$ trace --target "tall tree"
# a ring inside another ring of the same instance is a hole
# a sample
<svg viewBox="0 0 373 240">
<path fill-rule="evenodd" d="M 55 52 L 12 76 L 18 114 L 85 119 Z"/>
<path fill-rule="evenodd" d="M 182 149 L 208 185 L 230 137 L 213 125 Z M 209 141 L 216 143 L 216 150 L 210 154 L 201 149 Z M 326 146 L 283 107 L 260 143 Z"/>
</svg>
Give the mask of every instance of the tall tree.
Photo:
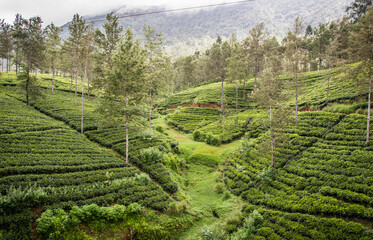
<svg viewBox="0 0 373 240">
<path fill-rule="evenodd" d="M 144 96 L 144 87 L 145 67 L 144 51 L 140 46 L 140 42 L 133 39 L 133 30 L 128 29 L 125 34 L 124 38 L 120 43 L 117 50 L 112 56 L 111 60 L 112 66 L 106 70 L 106 80 L 103 89 L 103 96 L 99 110 L 103 115 L 103 119 L 115 124 L 125 126 L 126 134 L 126 163 L 129 164 L 128 156 L 129 138 L 129 133 L 130 123 L 136 121 L 136 117 L 142 112 L 141 109 L 140 104 Z"/>
<path fill-rule="evenodd" d="M 196 69 L 194 58 L 193 56 L 187 56 L 183 58 L 183 63 L 182 67 L 183 73 L 183 79 L 187 84 L 187 88 L 189 88 L 195 78 L 194 74 L 195 72 L 195 67 Z"/>
<path fill-rule="evenodd" d="M 23 19 L 21 15 L 20 14 L 16 14 L 15 20 L 13 24 L 12 33 L 14 47 L 15 59 L 14 58 L 16 69 L 16 74 L 18 74 L 18 68 L 20 64 L 20 55 L 19 57 L 20 49 L 20 41 L 19 43 L 22 33 L 22 25 Z"/>
<path fill-rule="evenodd" d="M 146 80 L 148 88 L 149 108 L 149 130 L 151 130 L 152 108 L 152 92 L 158 88 L 162 83 L 162 67 L 164 59 L 162 55 L 162 47 L 161 49 L 162 41 L 162 33 L 157 33 L 148 25 L 143 25 L 143 31 L 145 36 L 146 62 L 147 67 L 146 68 Z"/>
<path fill-rule="evenodd" d="M 88 26 L 87 27 L 86 22 L 79 14 L 75 14 L 71 23 L 68 27 L 69 31 L 69 36 L 67 40 L 65 41 L 65 45 L 72 56 L 73 62 L 74 60 L 75 70 L 75 103 L 74 101 L 75 107 L 77 104 L 77 91 L 78 83 L 79 65 L 80 67 L 82 60 L 83 62 L 82 56 L 82 52 L 83 44 L 84 40 L 86 37 Z"/>
<path fill-rule="evenodd" d="M 346 12 L 349 13 L 350 17 L 354 23 L 358 22 L 359 19 L 367 12 L 369 7 L 373 5 L 373 1 L 371 0 L 355 0 L 355 1 L 350 4 L 350 5 L 346 7 Z"/>
<path fill-rule="evenodd" d="M 34 69 L 38 68 L 42 65 L 44 60 L 45 42 L 44 32 L 42 28 L 42 21 L 40 17 L 33 17 L 28 20 L 27 19 L 23 19 L 19 35 L 17 41 L 19 42 L 20 52 L 22 57 L 21 62 L 21 66 L 23 73 L 19 78 L 23 80 L 22 88 L 25 90 L 26 96 L 26 104 L 29 105 L 29 101 L 30 97 L 37 97 L 38 93 L 39 93 L 36 78 L 30 76 L 30 72 Z"/>
<path fill-rule="evenodd" d="M 10 25 L 4 22 L 4 20 L 0 20 L 0 58 L 6 59 L 7 65 L 6 72 L 10 71 L 10 69 L 11 63 L 10 65 L 13 48 L 12 29 Z"/>
<path fill-rule="evenodd" d="M 241 45 L 237 42 L 233 42 L 231 56 L 227 59 L 228 65 L 226 69 L 227 75 L 227 80 L 231 82 L 235 82 L 236 86 L 236 94 L 235 98 L 236 102 L 236 126 L 238 123 L 238 84 L 240 80 L 244 78 L 245 72 L 245 61 Z"/>
<path fill-rule="evenodd" d="M 81 136 L 83 136 L 83 132 L 84 126 L 83 128 L 84 122 L 84 89 L 87 78 L 87 69 L 89 66 L 89 60 L 92 56 L 92 54 L 94 51 L 94 44 L 93 46 L 94 41 L 94 37 L 93 24 L 90 24 L 87 30 L 87 33 L 85 38 L 84 39 L 83 43 L 82 56 L 84 60 L 84 73 L 82 83 L 82 103 L 81 122 Z M 88 80 L 88 88 L 89 86 L 89 78 Z"/>
<path fill-rule="evenodd" d="M 253 58 L 255 76 L 254 85 L 258 84 L 257 83 L 257 77 L 259 70 L 261 62 L 264 56 L 264 43 L 267 37 L 267 34 L 265 30 L 265 26 L 263 22 L 261 22 L 261 23 L 257 25 L 249 31 L 249 37 L 245 40 L 245 44 L 248 46 L 249 50 L 249 54 L 248 56 Z"/>
<path fill-rule="evenodd" d="M 319 70 L 323 69 L 322 68 L 322 64 L 326 54 L 329 45 L 330 45 L 332 38 L 332 31 L 329 29 L 328 24 L 324 23 L 320 23 L 318 27 L 313 30 L 314 40 L 314 47 L 316 51 L 318 57 L 319 63 Z"/>
<path fill-rule="evenodd" d="M 361 17 L 352 34 L 350 39 L 351 47 L 351 56 L 357 61 L 361 61 L 361 63 L 354 71 L 354 75 L 362 74 L 362 84 L 368 86 L 368 105 L 367 124 L 366 139 L 366 143 L 369 144 L 370 138 L 370 126 L 371 104 L 371 92 L 372 86 L 373 64 L 373 7 L 369 7 L 365 16 Z"/>
<path fill-rule="evenodd" d="M 305 54 L 303 48 L 302 50 L 303 35 L 304 37 L 303 30 L 303 24 L 301 18 L 298 16 L 295 21 L 293 27 L 293 32 L 289 32 L 288 37 L 287 35 L 286 50 L 286 55 L 288 59 L 290 64 L 290 68 L 294 75 L 295 79 L 295 99 L 296 107 L 295 105 L 296 115 L 296 125 L 298 125 L 298 88 L 299 66 L 302 61 L 305 57 Z"/>
<path fill-rule="evenodd" d="M 219 36 L 214 44 L 211 49 L 210 49 L 208 54 L 209 58 L 208 64 L 210 79 L 219 79 L 221 82 L 221 109 L 223 112 L 224 106 L 224 85 L 225 73 L 225 69 L 227 66 L 226 58 L 230 57 L 231 50 L 228 42 L 226 40 L 223 44 L 220 36 Z"/>
<path fill-rule="evenodd" d="M 56 62 L 58 58 L 58 54 L 60 49 L 61 39 L 60 34 L 62 30 L 61 28 L 57 27 L 52 23 L 51 24 L 47 26 L 46 31 L 47 29 L 47 37 L 46 44 L 47 62 L 49 63 L 52 70 L 52 95 L 54 92 L 54 82 L 56 67 Z"/>
<path fill-rule="evenodd" d="M 104 32 L 102 32 L 98 29 L 96 30 L 95 35 L 95 42 L 97 47 L 97 51 L 95 53 L 95 57 L 93 73 L 95 74 L 93 85 L 97 88 L 101 88 L 104 80 L 105 67 L 111 67 L 111 58 L 112 54 L 116 48 L 120 41 L 121 35 L 123 31 L 123 27 L 119 25 L 119 21 L 117 16 L 112 13 L 108 13 L 106 16 L 105 24 L 104 22 L 103 27 Z"/>
<path fill-rule="evenodd" d="M 260 83 L 255 87 L 252 96 L 253 100 L 254 99 L 264 106 L 269 107 L 269 111 L 270 115 L 269 117 L 270 135 L 270 143 L 271 167 L 274 168 L 274 150 L 275 146 L 280 144 L 283 140 L 284 136 L 283 130 L 289 123 L 289 117 L 288 110 L 286 106 L 283 102 L 286 100 L 286 96 L 282 90 L 284 87 L 284 82 L 279 79 L 279 75 L 282 67 L 281 64 L 280 55 L 276 52 L 272 52 L 272 54 L 266 57 L 263 70 L 260 74 Z M 264 142 L 266 145 L 268 144 Z"/>
</svg>

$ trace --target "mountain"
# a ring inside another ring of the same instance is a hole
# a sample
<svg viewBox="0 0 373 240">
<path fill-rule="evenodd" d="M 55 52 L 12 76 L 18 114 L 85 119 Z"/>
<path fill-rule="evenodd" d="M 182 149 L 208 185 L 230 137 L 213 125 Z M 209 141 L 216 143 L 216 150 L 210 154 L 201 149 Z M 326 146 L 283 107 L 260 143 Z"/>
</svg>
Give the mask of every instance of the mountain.
<svg viewBox="0 0 373 240">
<path fill-rule="evenodd" d="M 344 8 L 352 2 L 351 0 L 259 0 L 251 2 L 240 3 L 209 8 L 204 8 L 200 10 L 192 10 L 177 12 L 152 14 L 133 17 L 124 17 L 126 16 L 141 13 L 165 10 L 167 8 L 157 7 L 130 8 L 123 6 L 113 11 L 116 15 L 120 17 L 120 23 L 126 28 L 128 27 L 133 28 L 137 36 L 142 37 L 142 28 L 144 24 L 148 24 L 157 31 L 163 33 L 165 49 L 169 55 L 180 55 L 191 54 L 196 50 L 202 50 L 210 46 L 217 36 L 221 36 L 226 39 L 233 33 L 237 33 L 238 39 L 242 39 L 246 37 L 250 29 L 259 23 L 264 22 L 270 34 L 276 36 L 280 41 L 292 27 L 293 22 L 297 16 L 302 17 L 305 27 L 309 24 L 315 26 L 320 23 L 340 19 L 345 13 Z M 87 22 L 94 22 L 95 27 L 101 27 L 105 19 L 106 13 L 94 16 L 85 16 Z M 66 30 L 69 23 L 63 26 Z"/>
</svg>

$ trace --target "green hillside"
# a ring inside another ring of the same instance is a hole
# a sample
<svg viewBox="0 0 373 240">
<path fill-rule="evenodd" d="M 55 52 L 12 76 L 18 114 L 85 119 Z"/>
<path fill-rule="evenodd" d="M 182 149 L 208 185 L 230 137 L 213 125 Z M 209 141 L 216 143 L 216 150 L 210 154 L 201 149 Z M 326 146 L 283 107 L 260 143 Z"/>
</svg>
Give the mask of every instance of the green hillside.
<svg viewBox="0 0 373 240">
<path fill-rule="evenodd" d="M 266 143 L 269 137 L 268 112 L 247 96 L 243 99 L 243 93 L 241 84 L 238 115 L 233 104 L 227 104 L 224 112 L 219 111 L 220 97 L 220 82 L 194 88 L 178 93 L 166 100 L 153 124 L 154 132 L 143 129 L 131 129 L 129 143 L 130 166 L 126 166 L 123 157 L 125 153 L 125 131 L 123 127 L 113 128 L 104 128 L 100 125 L 99 116 L 95 110 L 100 100 L 95 97 L 85 98 L 85 137 L 80 137 L 81 97 L 78 97 L 78 106 L 74 106 L 74 93 L 67 78 L 56 81 L 55 94 L 51 94 L 48 75 L 40 75 L 43 97 L 26 106 L 23 95 L 19 92 L 14 74 L 2 74 L 0 78 L 1 87 L 0 96 L 1 111 L 0 122 L 0 214 L 0 237 L 14 239 L 32 235 L 41 238 L 46 233 L 56 234 L 57 227 L 37 233 L 36 226 L 43 226 L 48 215 L 53 216 L 56 221 L 64 216 L 72 221 L 79 211 L 79 222 L 71 225 L 70 220 L 60 225 L 70 230 L 63 231 L 61 236 L 82 236 L 86 239 L 107 239 L 109 235 L 116 239 L 129 235 L 131 227 L 130 215 L 124 213 L 134 207 L 130 203 L 138 203 L 147 208 L 141 215 L 142 225 L 137 225 L 134 239 L 182 239 L 197 239 L 209 232 L 214 236 L 219 233 L 225 239 L 233 238 L 245 229 L 246 224 L 256 217 L 261 216 L 255 231 L 255 239 L 372 239 L 373 210 L 372 173 L 373 146 L 365 144 L 366 126 L 365 104 L 364 91 L 353 85 L 353 80 L 343 79 L 343 73 L 334 68 L 328 100 L 326 99 L 327 71 L 309 72 L 300 77 L 302 89 L 299 98 L 303 109 L 308 111 L 299 113 L 299 125 L 281 130 L 286 136 L 285 142 L 274 150 L 274 170 L 268 169 L 271 159 Z M 142 158 L 142 151 L 151 147 L 161 150 L 162 160 L 147 161 Z M 235 85 L 226 84 L 225 97 L 229 103 L 235 103 Z M 283 81 L 288 81 L 291 88 L 291 76 L 282 76 Z M 251 92 L 252 83 L 251 79 L 247 85 L 246 93 Z M 293 101 L 290 97 L 286 104 L 292 107 Z M 112 214 L 116 211 L 122 211 L 121 217 Z M 342 106 L 350 111 L 341 110 L 335 106 Z M 119 210 L 122 206 L 127 206 L 128 210 Z M 95 210 L 97 215 L 86 215 Z"/>
</svg>

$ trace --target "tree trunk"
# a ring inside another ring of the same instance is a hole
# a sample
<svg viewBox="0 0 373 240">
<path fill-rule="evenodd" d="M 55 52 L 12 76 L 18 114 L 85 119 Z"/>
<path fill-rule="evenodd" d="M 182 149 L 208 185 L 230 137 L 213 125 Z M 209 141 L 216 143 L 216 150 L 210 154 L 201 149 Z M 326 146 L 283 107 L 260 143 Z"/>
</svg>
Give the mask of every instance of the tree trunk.
<svg viewBox="0 0 373 240">
<path fill-rule="evenodd" d="M 75 82 L 75 107 L 77 104 L 77 84 L 78 70 L 78 66 L 76 66 Z"/>
<path fill-rule="evenodd" d="M 243 86 L 243 100 L 245 100 L 245 86 L 246 80 L 244 77 Z"/>
<path fill-rule="evenodd" d="M 319 70 L 323 69 L 322 68 L 322 58 L 320 56 L 319 61 Z"/>
<path fill-rule="evenodd" d="M 372 82 L 371 75 L 372 71 L 372 67 L 370 67 L 369 74 L 369 85 L 368 102 L 368 107 L 367 124 L 367 131 L 366 140 L 366 144 L 369 144 L 370 136 L 370 119 L 371 103 L 371 92 Z"/>
<path fill-rule="evenodd" d="M 258 67 L 258 57 L 256 54 L 255 61 L 255 75 L 254 86 L 256 86 L 257 82 Z"/>
<path fill-rule="evenodd" d="M 149 130 L 151 130 L 151 124 L 152 108 L 152 100 L 151 87 L 149 90 Z"/>
<path fill-rule="evenodd" d="M 222 77 L 221 82 L 221 111 L 225 110 L 224 109 L 223 104 L 224 106 L 224 81 Z"/>
<path fill-rule="evenodd" d="M 86 60 L 85 64 L 84 79 L 83 77 L 82 88 L 82 106 L 81 121 L 81 136 L 83 136 L 83 129 L 84 127 L 83 128 L 84 121 L 83 123 L 84 115 L 84 86 L 86 78 L 87 68 L 87 60 Z"/>
<path fill-rule="evenodd" d="M 26 104 L 28 107 L 29 103 L 29 86 L 30 76 L 28 70 L 27 72 L 26 87 Z"/>
<path fill-rule="evenodd" d="M 16 75 L 18 75 L 18 50 L 14 53 L 16 53 L 16 63 L 15 61 L 16 65 Z"/>
<path fill-rule="evenodd" d="M 328 99 L 330 86 L 330 82 L 331 72 L 330 66 L 329 65 L 328 79 L 327 95 L 327 99 Z"/>
<path fill-rule="evenodd" d="M 125 117 L 126 119 L 126 157 L 125 155 L 126 159 L 126 164 L 128 167 L 129 163 L 128 154 L 129 150 L 128 152 L 129 148 L 129 142 L 128 144 L 129 139 L 128 134 L 128 130 L 129 118 L 127 112 Z M 126 107 L 128 107 L 128 94 L 126 94 Z"/>
<path fill-rule="evenodd" d="M 90 66 L 89 68 L 90 64 L 88 63 L 87 79 L 87 96 L 89 100 L 90 96 L 90 78 L 91 77 Z"/>
<path fill-rule="evenodd" d="M 270 125 L 271 141 L 271 165 L 272 169 L 274 165 L 274 133 L 272 123 L 272 116 L 271 105 L 270 107 Z"/>
<path fill-rule="evenodd" d="M 54 84 L 55 70 L 54 64 L 54 60 L 52 57 L 52 95 L 54 92 Z"/>
<path fill-rule="evenodd" d="M 4 61 L 5 60 L 1 59 L 1 63 L 2 71 L 4 71 L 3 64 L 4 66 Z"/>
<path fill-rule="evenodd" d="M 236 125 L 238 125 L 238 78 L 237 80 L 238 76 L 237 78 L 238 69 L 237 68 L 236 71 Z M 238 68 L 238 66 L 236 67 Z"/>
<path fill-rule="evenodd" d="M 7 74 L 9 71 L 8 72 L 9 66 L 9 59 L 7 57 L 6 62 L 7 63 L 6 70 Z"/>
<path fill-rule="evenodd" d="M 296 127 L 298 124 L 298 63 L 296 63 L 296 90 L 295 94 L 296 96 L 295 95 L 296 99 Z"/>
</svg>

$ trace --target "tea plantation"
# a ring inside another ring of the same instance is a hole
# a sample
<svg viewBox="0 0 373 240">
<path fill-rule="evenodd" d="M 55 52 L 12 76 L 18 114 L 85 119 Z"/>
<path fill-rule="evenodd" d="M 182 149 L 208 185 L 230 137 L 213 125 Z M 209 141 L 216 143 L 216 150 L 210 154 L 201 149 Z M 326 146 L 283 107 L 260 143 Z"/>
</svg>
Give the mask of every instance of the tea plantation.
<svg viewBox="0 0 373 240">
<path fill-rule="evenodd" d="M 365 91 L 354 86 L 351 81 L 338 82 L 345 74 L 338 69 L 332 69 L 329 97 L 326 97 L 328 70 L 305 73 L 300 79 L 301 90 L 299 98 L 301 109 L 298 126 L 292 123 L 277 132 L 282 137 L 274 143 L 274 168 L 269 167 L 271 163 L 269 143 L 269 112 L 247 96 L 253 89 L 253 80 L 246 81 L 246 96 L 243 100 L 243 86 L 241 82 L 237 112 L 235 108 L 235 84 L 225 84 L 225 111 L 220 111 L 220 83 L 214 83 L 179 92 L 165 100 L 153 122 L 154 132 L 136 127 L 129 130 L 129 167 L 124 162 L 126 141 L 124 127 L 101 127 L 99 114 L 95 111 L 100 100 L 94 95 L 85 98 L 84 135 L 80 137 L 81 97 L 78 97 L 78 106 L 74 106 L 74 92 L 69 78 L 57 77 L 55 84 L 55 93 L 51 94 L 49 75 L 40 75 L 43 97 L 31 102 L 31 106 L 26 106 L 24 97 L 18 90 L 18 81 L 13 73 L 0 75 L 0 239 L 62 239 L 72 232 L 72 239 L 95 239 L 128 239 L 134 230 L 133 239 L 202 239 L 220 233 L 222 237 L 216 239 L 232 239 L 249 226 L 254 227 L 251 233 L 254 239 L 373 239 L 373 145 L 365 143 L 367 117 L 365 113 Z M 144 158 L 144 150 L 154 151 L 162 155 L 161 159 L 151 160 Z M 295 101 L 290 97 L 285 103 L 292 107 Z M 339 105 L 349 108 L 348 112 L 338 110 Z M 283 81 L 292 82 L 292 77 L 282 76 Z"/>
<path fill-rule="evenodd" d="M 34 216 L 29 209 L 56 207 L 68 209 L 75 205 L 84 205 L 94 203 L 102 205 L 109 205 L 115 202 L 126 205 L 135 202 L 160 211 L 164 211 L 172 200 L 161 188 L 147 177 L 141 174 L 137 168 L 129 167 L 121 160 L 84 138 L 64 124 L 44 115 L 36 110 L 28 107 L 20 101 L 1 93 L 0 97 L 1 107 L 0 162 L 1 166 L 0 170 L 1 194 L 0 203 L 1 215 L 0 228 L 6 230 L 8 238 L 16 238 L 23 239 L 31 233 L 30 224 Z"/>
<path fill-rule="evenodd" d="M 301 113 L 299 127 L 293 127 L 287 130 L 288 142 L 282 146 L 275 149 L 275 171 L 267 169 L 270 164 L 269 157 L 259 153 L 260 149 L 254 147 L 248 152 L 232 156 L 225 168 L 226 184 L 234 193 L 243 197 L 248 203 L 245 211 L 249 213 L 255 209 L 264 216 L 263 226 L 258 231 L 258 235 L 268 239 L 276 239 L 289 238 L 296 239 L 371 239 L 373 234 L 359 222 L 371 229 L 373 216 L 372 168 L 373 150 L 371 145 L 367 146 L 364 141 L 364 129 L 366 122 L 366 117 L 362 115 L 344 115 L 320 112 Z M 355 219 L 358 223 L 349 221 Z"/>
</svg>

